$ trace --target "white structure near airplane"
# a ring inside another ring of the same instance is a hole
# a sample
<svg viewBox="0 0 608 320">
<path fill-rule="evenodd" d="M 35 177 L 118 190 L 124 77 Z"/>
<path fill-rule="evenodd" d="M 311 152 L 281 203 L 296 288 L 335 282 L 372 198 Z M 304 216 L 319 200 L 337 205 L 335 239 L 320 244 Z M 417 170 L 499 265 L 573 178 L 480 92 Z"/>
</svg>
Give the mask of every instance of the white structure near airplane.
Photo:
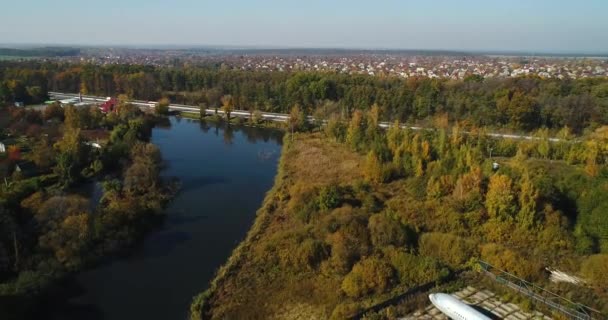
<svg viewBox="0 0 608 320">
<path fill-rule="evenodd" d="M 437 293 L 433 294 L 429 294 L 429 298 L 433 305 L 446 315 L 451 319 L 458 320 L 490 320 L 492 319 L 478 311 L 472 307 L 456 298 L 448 294 L 442 293 Z"/>
</svg>

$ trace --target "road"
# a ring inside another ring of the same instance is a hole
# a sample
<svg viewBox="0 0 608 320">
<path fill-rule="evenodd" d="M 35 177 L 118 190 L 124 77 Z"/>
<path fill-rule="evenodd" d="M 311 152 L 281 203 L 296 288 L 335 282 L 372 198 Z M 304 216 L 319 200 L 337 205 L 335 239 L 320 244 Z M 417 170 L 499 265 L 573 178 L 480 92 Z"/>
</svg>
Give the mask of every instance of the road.
<svg viewBox="0 0 608 320">
<path fill-rule="evenodd" d="M 198 113 L 200 112 L 200 107 L 178 104 L 170 104 L 168 109 L 175 111 L 182 111 Z M 274 121 L 279 121 L 283 122 L 289 120 L 289 115 L 277 113 L 263 112 L 262 115 L 263 119 Z M 53 92 L 49 92 L 50 100 L 60 100 L 65 99 L 78 98 L 79 94 Z M 156 103 L 155 101 L 131 100 L 128 102 L 136 106 L 153 108 Z M 103 97 L 83 95 L 82 98 L 83 102 L 99 102 L 99 103 L 107 101 L 107 98 Z M 245 110 L 235 110 L 231 112 L 231 116 L 246 118 L 250 117 L 250 112 Z M 207 115 L 212 115 L 216 113 L 215 109 L 206 109 L 205 111 Z M 223 115 L 224 113 L 220 108 L 216 111 L 218 113 Z M 314 118 L 310 117 L 308 118 L 311 120 Z"/>
<path fill-rule="evenodd" d="M 485 134 L 493 138 L 527 140 L 541 140 L 541 138 L 528 135 L 507 134 L 501 133 L 490 132 Z M 284 122 L 290 118 L 288 114 L 265 112 L 261 112 L 262 118 L 266 120 Z M 170 104 L 168 109 L 175 111 L 182 111 L 198 113 L 201 111 L 199 107 L 180 104 Z M 78 98 L 80 94 L 53 92 L 48 92 L 49 95 L 52 100 L 57 100 L 74 98 Z M 128 102 L 136 106 L 153 108 L 156 103 L 155 101 L 131 100 Z M 106 97 L 83 95 L 81 99 L 85 102 L 103 102 L 108 101 Z M 246 110 L 235 110 L 230 113 L 234 117 L 249 118 L 251 113 Z M 400 125 L 404 129 L 409 129 L 418 131 L 425 130 L 431 131 L 436 130 L 433 128 L 414 126 Z M 382 128 L 390 128 L 393 124 L 389 122 L 380 122 L 379 125 Z M 211 115 L 215 114 L 217 109 L 205 109 L 206 115 Z M 566 141 L 562 139 L 551 137 L 547 141 L 554 142 Z M 307 119 L 311 123 L 315 120 L 312 116 L 308 116 Z M 223 114 L 225 113 L 218 108 L 217 113 Z M 470 132 L 463 131 L 462 134 L 470 134 Z"/>
</svg>

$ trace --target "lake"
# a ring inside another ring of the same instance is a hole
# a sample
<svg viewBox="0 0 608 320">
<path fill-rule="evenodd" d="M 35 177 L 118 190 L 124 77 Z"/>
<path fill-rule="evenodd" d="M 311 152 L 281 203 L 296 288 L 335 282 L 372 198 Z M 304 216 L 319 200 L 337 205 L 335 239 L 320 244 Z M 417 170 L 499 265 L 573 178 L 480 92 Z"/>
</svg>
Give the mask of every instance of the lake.
<svg viewBox="0 0 608 320">
<path fill-rule="evenodd" d="M 180 191 L 166 209 L 167 218 L 160 230 L 150 233 L 141 246 L 130 256 L 79 274 L 71 281 L 80 293 L 54 312 L 50 319 L 101 319 L 106 320 L 129 319 L 163 320 L 186 319 L 192 297 L 205 289 L 218 267 L 226 261 L 231 252 L 245 236 L 254 220 L 256 211 L 261 205 L 265 194 L 272 186 L 280 154 L 282 134 L 277 131 L 244 127 L 225 127 L 172 117 L 170 127 L 158 127 L 153 130 L 152 142 L 159 147 L 166 163 L 163 176 L 167 178 L 176 177 L 182 182 Z"/>
</svg>

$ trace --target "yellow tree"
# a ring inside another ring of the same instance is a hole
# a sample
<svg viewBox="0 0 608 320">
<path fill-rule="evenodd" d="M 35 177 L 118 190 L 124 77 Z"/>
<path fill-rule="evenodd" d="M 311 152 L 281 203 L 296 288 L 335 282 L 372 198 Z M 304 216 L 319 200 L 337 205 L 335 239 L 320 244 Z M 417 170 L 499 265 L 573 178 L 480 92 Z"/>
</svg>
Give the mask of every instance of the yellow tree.
<svg viewBox="0 0 608 320">
<path fill-rule="evenodd" d="M 234 100 L 232 96 L 230 95 L 226 95 L 221 98 L 222 107 L 222 111 L 223 111 L 225 115 L 227 120 L 230 120 L 230 115 L 234 108 Z"/>
<path fill-rule="evenodd" d="M 364 138 L 364 115 L 360 110 L 356 110 L 353 114 L 348 127 L 346 139 L 347 143 L 351 145 L 354 149 L 358 149 Z"/>
<path fill-rule="evenodd" d="M 424 140 L 422 143 L 421 148 L 421 156 L 423 160 L 428 161 L 430 158 L 431 153 L 431 149 L 430 145 L 428 141 Z"/>
<path fill-rule="evenodd" d="M 570 146 L 569 140 L 571 140 L 573 136 L 569 127 L 565 126 L 558 132 L 556 137 L 561 140 L 556 143 L 555 143 L 557 151 L 562 159 L 566 159 L 567 157 Z"/>
<path fill-rule="evenodd" d="M 400 121 L 395 121 L 389 128 L 386 135 L 387 139 L 387 143 L 389 148 L 392 152 L 394 155 L 400 146 L 402 142 L 403 138 L 403 131 L 399 122 Z"/>
<path fill-rule="evenodd" d="M 592 140 L 587 142 L 586 147 L 586 159 L 585 172 L 591 177 L 596 177 L 599 173 L 599 167 L 597 163 L 598 153 L 598 143 Z"/>
<path fill-rule="evenodd" d="M 416 134 L 411 141 L 409 150 L 412 155 L 416 157 L 422 156 L 421 155 L 421 150 L 420 135 L 418 134 Z"/>
<path fill-rule="evenodd" d="M 166 115 L 169 113 L 169 109 L 170 101 L 168 98 L 164 97 L 165 98 L 161 98 L 155 106 L 155 110 L 158 115 Z"/>
<path fill-rule="evenodd" d="M 479 195 L 481 194 L 481 185 L 483 177 L 481 169 L 482 168 L 476 167 L 471 169 L 471 171 L 461 176 L 457 181 L 453 191 L 453 196 L 456 200 L 463 201 L 472 196 Z"/>
<path fill-rule="evenodd" d="M 395 276 L 394 271 L 388 263 L 375 257 L 369 257 L 371 258 L 366 258 L 355 264 L 352 270 L 344 279 L 341 286 L 342 290 L 350 297 L 359 297 L 372 292 L 381 293 L 387 290 L 391 286 Z"/>
<path fill-rule="evenodd" d="M 83 80 L 82 79 L 80 86 L 80 90 L 79 92 L 83 95 L 87 95 L 88 93 L 88 88 L 85 81 Z"/>
<path fill-rule="evenodd" d="M 512 180 L 506 175 L 496 174 L 491 176 L 486 197 L 485 205 L 489 215 L 493 218 L 498 218 L 502 220 L 507 220 L 511 218 L 514 210 L 514 204 L 513 202 L 514 198 L 512 190 Z"/>
<path fill-rule="evenodd" d="M 449 116 L 447 112 L 443 112 L 445 113 L 442 113 L 435 115 L 434 119 L 434 123 L 437 128 L 443 129 L 447 129 L 449 125 Z"/>
<path fill-rule="evenodd" d="M 68 128 L 64 133 L 63 138 L 53 145 L 57 151 L 57 166 L 55 167 L 55 171 L 59 177 L 60 180 L 66 187 L 72 183 L 79 177 L 81 168 L 85 154 L 85 150 L 83 146 L 83 139 L 80 133 L 80 129 L 76 129 Z"/>
<path fill-rule="evenodd" d="M 453 147 L 457 147 L 462 141 L 462 135 L 459 122 L 458 124 L 457 122 L 452 128 L 451 142 Z"/>
<path fill-rule="evenodd" d="M 367 117 L 367 122 L 366 135 L 368 140 L 373 140 L 378 136 L 380 128 L 379 129 L 380 115 L 380 107 L 376 104 L 374 104 L 369 111 Z"/>
<path fill-rule="evenodd" d="M 299 105 L 295 104 L 292 108 L 289 117 L 287 121 L 287 124 L 291 132 L 291 137 L 293 141 L 293 136 L 295 131 L 299 130 L 304 127 L 305 121 L 305 117 L 303 113 L 300 109 Z"/>
<path fill-rule="evenodd" d="M 538 191 L 535 187 L 530 178 L 528 172 L 525 172 L 521 179 L 520 184 L 520 190 L 518 195 L 519 211 L 517 216 L 517 220 L 520 226 L 524 228 L 528 229 L 534 225 L 536 218 L 536 207 L 539 195 Z"/>
<path fill-rule="evenodd" d="M 590 256 L 583 261 L 581 267 L 581 274 L 588 280 L 596 284 L 598 288 L 604 288 L 608 287 L 608 277 L 606 276 L 608 273 L 608 254 L 597 254 Z"/>
<path fill-rule="evenodd" d="M 370 151 L 367 156 L 364 169 L 364 173 L 365 177 L 369 182 L 376 183 L 383 183 L 386 179 L 383 166 L 380 160 L 374 152 Z"/>
<path fill-rule="evenodd" d="M 418 177 L 422 177 L 424 174 L 424 166 L 423 161 L 422 159 L 418 159 L 415 163 L 415 176 Z"/>
<path fill-rule="evenodd" d="M 118 102 L 119 106 L 123 106 L 128 104 L 129 102 L 129 96 L 125 94 L 121 94 L 119 95 L 118 96 Z"/>
<path fill-rule="evenodd" d="M 539 140 L 537 150 L 542 159 L 548 159 L 551 151 L 551 146 L 549 140 L 549 130 L 546 128 L 541 128 L 536 132 L 536 136 Z"/>
<path fill-rule="evenodd" d="M 77 129 L 81 128 L 82 125 L 80 116 L 79 112 L 77 108 L 71 105 L 67 105 L 64 110 L 65 118 L 64 124 L 70 129 Z"/>
</svg>

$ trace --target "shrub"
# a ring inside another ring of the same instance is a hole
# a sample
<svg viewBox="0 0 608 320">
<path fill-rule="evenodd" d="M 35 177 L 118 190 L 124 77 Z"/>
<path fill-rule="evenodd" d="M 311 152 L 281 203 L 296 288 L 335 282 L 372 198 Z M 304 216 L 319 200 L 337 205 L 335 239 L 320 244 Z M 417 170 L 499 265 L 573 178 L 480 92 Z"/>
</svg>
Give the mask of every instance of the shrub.
<svg viewBox="0 0 608 320">
<path fill-rule="evenodd" d="M 596 287 L 601 288 L 608 288 L 608 254 L 598 254 L 596 255 L 592 255 L 584 260 L 581 266 L 581 274 Z"/>
<path fill-rule="evenodd" d="M 351 318 L 361 311 L 361 308 L 355 303 L 343 303 L 345 304 L 340 304 L 335 307 L 331 314 L 330 319 L 334 320 L 338 320 L 347 319 Z"/>
<path fill-rule="evenodd" d="M 261 124 L 263 120 L 263 116 L 261 111 L 259 110 L 254 110 L 251 116 L 251 120 L 252 124 L 257 125 Z"/>
<path fill-rule="evenodd" d="M 376 213 L 381 211 L 383 207 L 383 205 L 379 199 L 372 194 L 368 193 L 366 193 L 361 201 L 361 206 L 364 211 L 371 213 Z"/>
<path fill-rule="evenodd" d="M 389 264 L 375 257 L 371 257 L 358 262 L 344 279 L 342 283 L 342 289 L 349 297 L 360 297 L 373 292 L 377 293 L 381 293 L 387 290 L 392 285 L 394 277 L 394 270 Z"/>
<path fill-rule="evenodd" d="M 515 251 L 508 249 L 496 244 L 491 243 L 483 246 L 481 252 L 482 259 L 494 266 L 498 268 L 514 274 L 519 277 L 521 277 L 529 281 L 539 280 L 542 272 L 542 266 L 537 262 L 530 259 L 527 259 Z"/>
<path fill-rule="evenodd" d="M 474 245 L 470 242 L 464 239 L 454 235 L 441 233 L 425 233 L 420 237 L 419 246 L 419 250 L 421 255 L 434 257 L 444 262 L 452 267 L 458 267 L 467 262 L 469 258 L 475 255 Z"/>
<path fill-rule="evenodd" d="M 449 275 L 449 271 L 445 268 L 436 260 L 430 257 L 416 256 L 416 255 L 392 249 L 388 251 L 387 254 L 391 264 L 397 273 L 400 284 L 410 286 L 421 285 L 433 281 L 438 281 Z"/>
<path fill-rule="evenodd" d="M 317 203 L 319 209 L 324 211 L 333 209 L 339 206 L 341 202 L 342 195 L 339 186 L 332 184 L 321 189 L 317 198 Z"/>
<path fill-rule="evenodd" d="M 327 245 L 320 241 L 311 239 L 307 239 L 298 246 L 296 253 L 296 262 L 300 268 L 301 267 L 311 270 L 315 268 L 324 260 L 329 256 L 329 249 Z"/>
<path fill-rule="evenodd" d="M 235 125 L 243 125 L 244 123 L 244 119 L 240 117 L 235 117 L 234 122 Z"/>
<path fill-rule="evenodd" d="M 377 247 L 382 247 L 390 245 L 399 246 L 403 246 L 407 244 L 412 244 L 414 236 L 412 231 L 408 229 L 399 222 L 392 219 L 384 214 L 376 214 L 369 218 L 368 227 L 372 244 Z"/>
</svg>

